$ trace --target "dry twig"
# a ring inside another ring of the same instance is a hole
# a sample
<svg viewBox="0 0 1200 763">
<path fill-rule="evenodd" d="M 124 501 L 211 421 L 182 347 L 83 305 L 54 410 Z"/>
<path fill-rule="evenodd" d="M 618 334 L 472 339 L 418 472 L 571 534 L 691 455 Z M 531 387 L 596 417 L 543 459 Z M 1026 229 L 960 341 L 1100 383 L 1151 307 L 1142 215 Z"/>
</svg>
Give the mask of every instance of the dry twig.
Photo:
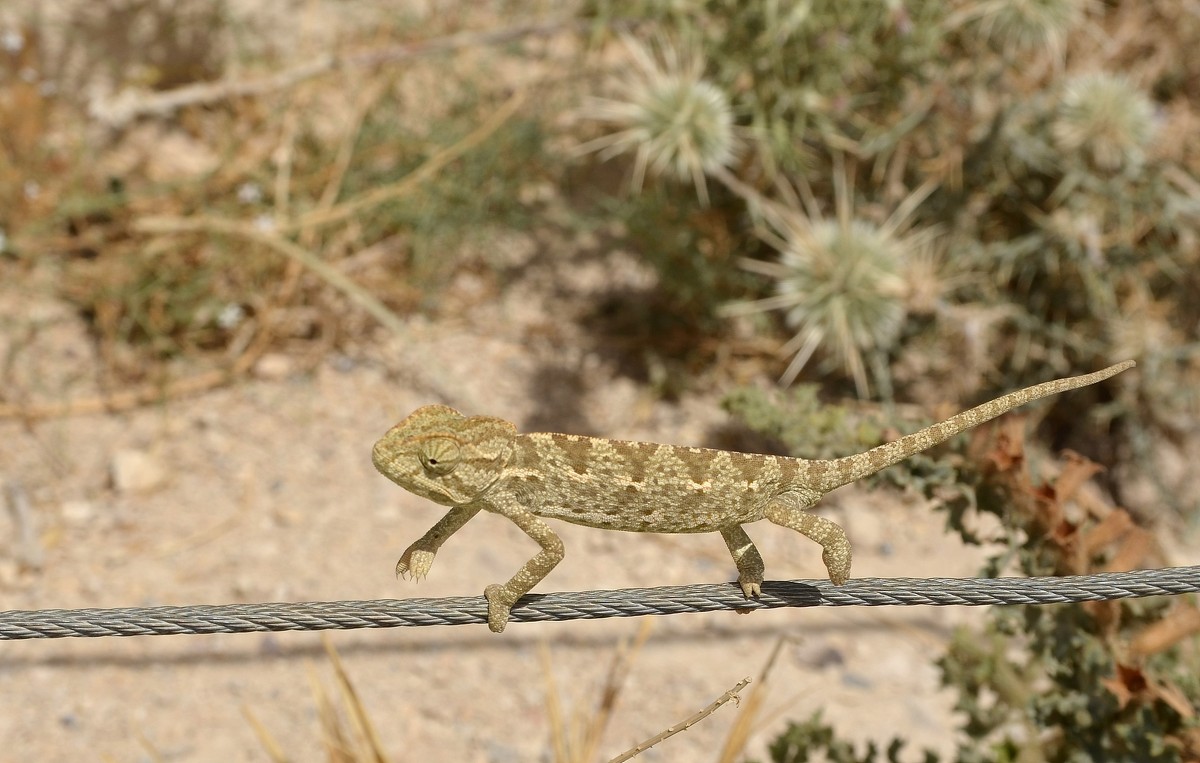
<svg viewBox="0 0 1200 763">
<path fill-rule="evenodd" d="M 29 404 L 7 403 L 0 404 L 0 418 L 18 418 L 28 421 L 58 417 L 120 412 L 172 398 L 189 396 L 210 390 L 227 383 L 244 372 L 239 361 L 230 369 L 211 370 L 182 380 L 145 384 L 125 391 L 79 399 L 48 403 L 33 403 Z"/>
<path fill-rule="evenodd" d="M 364 52 L 340 55 L 330 54 L 319 56 L 311 62 L 255 79 L 198 83 L 158 93 L 146 93 L 127 89 L 108 99 L 95 101 L 89 106 L 90 115 L 111 127 L 120 128 L 143 116 L 168 117 L 178 110 L 190 106 L 209 105 L 233 98 L 258 96 L 285 89 L 338 70 L 352 68 L 370 68 L 414 58 L 476 46 L 502 44 L 526 37 L 545 36 L 576 28 L 585 22 L 570 20 L 519 25 L 488 32 L 465 32 L 440 38 L 399 44 Z"/>
<path fill-rule="evenodd" d="M 34 514 L 28 494 L 16 479 L 5 482 L 5 497 L 12 520 L 15 538 L 15 556 L 18 563 L 23 569 L 40 570 L 43 563 L 43 552 L 35 525 Z"/>
<path fill-rule="evenodd" d="M 721 706 L 732 700 L 736 703 L 740 702 L 739 692 L 753 680 L 748 677 L 742 680 L 707 707 L 678 724 L 670 727 L 612 759 L 609 763 L 622 763 L 629 760 L 662 741 L 693 726 L 714 712 Z"/>
</svg>

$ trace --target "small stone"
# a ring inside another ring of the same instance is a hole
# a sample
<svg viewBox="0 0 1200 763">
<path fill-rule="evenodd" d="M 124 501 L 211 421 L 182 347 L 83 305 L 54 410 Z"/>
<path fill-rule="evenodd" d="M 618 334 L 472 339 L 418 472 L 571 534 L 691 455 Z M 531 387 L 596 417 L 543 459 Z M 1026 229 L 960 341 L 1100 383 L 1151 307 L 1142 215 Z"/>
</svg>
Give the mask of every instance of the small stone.
<svg viewBox="0 0 1200 763">
<path fill-rule="evenodd" d="M 791 659 L 805 670 L 835 668 L 844 666 L 847 661 L 845 655 L 836 647 L 822 640 L 815 642 L 806 642 L 793 646 L 791 650 Z"/>
<path fill-rule="evenodd" d="M 91 502 L 84 500 L 72 500 L 64 501 L 61 505 L 60 512 L 63 519 L 68 522 L 74 524 L 87 524 L 95 515 L 95 507 Z"/>
<path fill-rule="evenodd" d="M 339 373 L 349 373 L 357 369 L 359 365 L 355 359 L 343 353 L 337 353 L 328 358 L 328 365 L 335 371 Z"/>
<path fill-rule="evenodd" d="M 258 378 L 271 381 L 278 381 L 286 378 L 292 373 L 293 363 L 289 356 L 279 353 L 268 353 L 263 355 L 254 366 L 254 373 Z"/>
<path fill-rule="evenodd" d="M 128 493 L 147 492 L 161 486 L 165 481 L 166 473 L 161 464 L 152 456 L 144 451 L 125 448 L 114 453 L 110 466 L 110 473 L 113 486 L 119 493 Z"/>
<path fill-rule="evenodd" d="M 18 584 L 21 571 L 17 559 L 0 559 L 0 588 L 13 588 Z"/>
</svg>

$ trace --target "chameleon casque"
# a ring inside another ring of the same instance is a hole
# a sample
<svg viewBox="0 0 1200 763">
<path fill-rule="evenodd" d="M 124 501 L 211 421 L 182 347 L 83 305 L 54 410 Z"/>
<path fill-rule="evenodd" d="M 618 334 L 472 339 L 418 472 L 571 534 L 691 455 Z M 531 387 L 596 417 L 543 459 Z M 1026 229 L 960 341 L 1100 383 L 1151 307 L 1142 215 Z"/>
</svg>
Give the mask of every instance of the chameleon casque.
<svg viewBox="0 0 1200 763">
<path fill-rule="evenodd" d="M 832 460 L 815 460 L 552 433 L 519 434 L 513 424 L 497 417 L 466 416 L 443 404 L 422 406 L 387 432 L 373 447 L 373 463 L 380 472 L 401 487 L 452 509 L 404 552 L 396 567 L 398 576 L 425 577 L 440 546 L 482 509 L 506 516 L 542 548 L 506 583 L 486 586 L 489 627 L 494 633 L 503 631 L 514 603 L 547 575 L 564 557 L 564 544 L 543 518 L 559 519 L 583 526 L 632 532 L 677 533 L 720 532 L 739 572 L 738 583 L 747 598 L 759 596 L 765 573 L 763 559 L 741 525 L 764 519 L 799 532 L 820 545 L 831 582 L 839 585 L 849 579 L 852 549 L 844 531 L 832 521 L 806 511 L 833 489 L 865 477 L 1030 401 L 1102 381 L 1135 365 L 1130 360 L 1094 373 L 1050 381 L 1013 392 L 866 452 Z"/>
</svg>

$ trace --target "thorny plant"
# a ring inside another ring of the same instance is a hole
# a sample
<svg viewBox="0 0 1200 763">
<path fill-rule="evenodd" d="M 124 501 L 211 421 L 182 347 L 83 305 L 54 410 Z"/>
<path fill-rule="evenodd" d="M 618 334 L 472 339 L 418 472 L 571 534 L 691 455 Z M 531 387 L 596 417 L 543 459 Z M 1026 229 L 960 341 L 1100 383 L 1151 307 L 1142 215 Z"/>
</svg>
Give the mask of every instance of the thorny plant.
<svg viewBox="0 0 1200 763">
<path fill-rule="evenodd" d="M 598 152 L 603 159 L 629 151 L 636 155 L 632 181 L 635 192 L 641 189 L 648 171 L 655 175 L 671 172 L 677 179 L 691 181 L 701 202 L 709 203 L 706 176 L 733 163 L 739 154 L 740 142 L 735 132 L 733 112 L 725 91 L 703 79 L 706 62 L 695 49 L 681 48 L 661 38 L 657 40 L 656 50 L 626 35 L 622 39 L 633 63 L 613 98 L 590 98 L 579 115 L 607 125 L 611 131 L 580 146 L 579 153 Z"/>
<path fill-rule="evenodd" d="M 689 80 L 712 101 L 727 103 L 742 143 L 734 161 L 693 162 L 690 179 L 702 173 L 726 192 L 709 191 L 706 231 L 723 215 L 728 239 L 742 242 L 753 271 L 765 277 L 754 294 L 741 282 L 718 278 L 729 263 L 696 254 L 697 244 L 677 230 L 694 226 L 700 214 L 662 218 L 654 242 L 639 238 L 634 245 L 660 247 L 674 241 L 694 249 L 673 257 L 651 257 L 667 290 L 693 281 L 720 285 L 700 294 L 725 303 L 727 339 L 773 329 L 754 310 L 777 310 L 783 317 L 781 380 L 786 383 L 822 375 L 848 377 L 861 397 L 919 378 L 966 396 L 983 396 L 985 381 L 1009 387 L 1130 356 L 1155 372 L 1130 383 L 1090 426 L 1119 420 L 1112 430 L 1145 474 L 1155 474 L 1151 442 L 1183 434 L 1200 413 L 1200 304 L 1192 297 L 1200 287 L 1200 155 L 1194 148 L 1200 93 L 1190 53 L 1200 42 L 1200 25 L 1167 2 L 1102 4 L 1081 0 L 981 0 L 967 3 L 757 2 L 659 3 L 648 0 L 592 0 L 587 9 L 597 20 L 636 19 L 638 38 L 687 41 Z M 702 131 L 701 122 L 653 132 L 603 132 L 590 146 L 620 145 L 627 152 L 670 156 L 673 137 Z M 619 75 L 650 81 L 664 72 L 638 65 L 637 43 L 624 42 L 625 59 L 604 59 Z M 811 189 L 782 224 L 765 210 L 787 208 L 792 188 Z M 656 163 L 639 159 L 634 170 L 654 180 Z M 661 184 L 668 186 L 679 177 L 660 164 Z M 703 315 L 713 306 L 694 299 L 690 308 Z M 1085 416 L 1065 414 L 1058 421 L 1085 421 Z M 624 208 L 636 219 L 636 196 Z M 810 197 L 834 206 L 828 215 Z M 765 228 L 756 252 L 751 239 Z"/>
<path fill-rule="evenodd" d="M 933 190 L 929 185 L 912 192 L 882 224 L 853 215 L 853 177 L 836 154 L 834 164 L 835 217 L 825 217 L 808 184 L 801 179 L 803 210 L 792 194 L 788 206 L 764 203 L 758 208 L 767 224 L 761 236 L 780 253 L 778 263 L 745 258 L 742 266 L 775 280 L 776 296 L 725 306 L 726 315 L 743 315 L 770 310 L 784 310 L 786 325 L 797 332 L 779 351 L 791 359 L 779 382 L 790 386 L 820 347 L 853 378 L 859 396 L 869 395 L 868 366 L 874 371 L 878 385 L 888 392 L 891 387 L 883 358 L 894 349 L 903 325 L 909 292 L 906 268 L 916 255 L 931 248 L 936 230 L 908 230 L 919 203 Z"/>
</svg>

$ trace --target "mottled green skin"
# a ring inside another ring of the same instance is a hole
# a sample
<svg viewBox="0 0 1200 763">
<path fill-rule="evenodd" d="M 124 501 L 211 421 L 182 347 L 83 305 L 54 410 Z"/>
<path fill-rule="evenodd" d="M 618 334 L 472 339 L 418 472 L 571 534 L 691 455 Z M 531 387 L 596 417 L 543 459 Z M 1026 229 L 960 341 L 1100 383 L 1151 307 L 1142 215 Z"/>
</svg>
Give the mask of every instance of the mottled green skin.
<svg viewBox="0 0 1200 763">
<path fill-rule="evenodd" d="M 832 489 L 864 477 L 1029 401 L 1103 380 L 1134 365 L 1130 360 L 1095 373 L 1048 382 L 1009 394 L 865 453 L 834 460 L 814 460 L 548 433 L 519 434 L 510 422 L 487 416 L 467 417 L 441 404 L 422 407 L 391 429 L 373 448 L 373 462 L 383 475 L 416 494 L 452 508 L 449 513 L 406 551 L 397 565 L 397 574 L 419 578 L 427 574 L 439 546 L 481 509 L 507 516 L 543 548 L 507 584 L 487 586 L 490 629 L 503 631 L 510 608 L 564 557 L 561 540 L 541 518 L 552 518 L 590 527 L 635 532 L 690 533 L 720 531 L 739 569 L 739 582 L 747 597 L 759 595 L 764 573 L 762 558 L 740 525 L 764 519 L 800 532 L 820 544 L 831 580 L 839 585 L 849 578 L 852 551 L 844 532 L 834 523 L 805 511 Z"/>
<path fill-rule="evenodd" d="M 785 493 L 799 493 L 801 502 L 814 503 L 820 495 L 797 485 L 796 476 L 804 464 L 800 460 L 766 455 L 559 434 L 539 433 L 518 436 L 504 477 L 495 489 L 506 491 L 536 515 L 592 527 L 637 532 L 680 533 L 710 532 L 762 519 L 768 505 Z"/>
</svg>

